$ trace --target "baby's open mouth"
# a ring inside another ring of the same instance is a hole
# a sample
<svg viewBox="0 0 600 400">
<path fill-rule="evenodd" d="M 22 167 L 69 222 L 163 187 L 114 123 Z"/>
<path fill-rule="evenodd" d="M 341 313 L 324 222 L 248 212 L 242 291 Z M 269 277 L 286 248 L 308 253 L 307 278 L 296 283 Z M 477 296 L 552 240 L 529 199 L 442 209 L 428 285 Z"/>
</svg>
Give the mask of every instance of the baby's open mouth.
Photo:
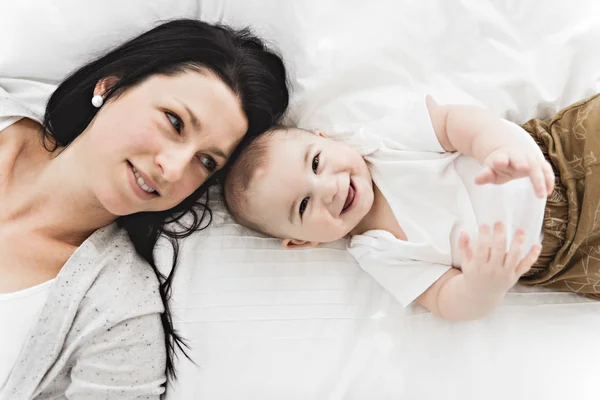
<svg viewBox="0 0 600 400">
<path fill-rule="evenodd" d="M 342 213 L 352 205 L 355 195 L 355 190 L 352 182 L 351 180 L 349 186 L 347 195 L 342 211 Z"/>
</svg>

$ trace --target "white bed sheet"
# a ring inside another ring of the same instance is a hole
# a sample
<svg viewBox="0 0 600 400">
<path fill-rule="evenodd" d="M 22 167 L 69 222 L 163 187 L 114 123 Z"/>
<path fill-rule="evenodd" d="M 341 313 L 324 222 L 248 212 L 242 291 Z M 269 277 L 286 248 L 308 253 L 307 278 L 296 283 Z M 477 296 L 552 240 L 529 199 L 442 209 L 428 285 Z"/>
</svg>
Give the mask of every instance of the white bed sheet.
<svg viewBox="0 0 600 400">
<path fill-rule="evenodd" d="M 597 399 L 600 352 L 600 305 L 573 295 L 517 288 L 494 314 L 481 321 L 455 324 L 440 321 L 417 307 L 406 312 L 349 257 L 340 242 L 311 251 L 284 251 L 273 241 L 236 226 L 222 210 L 216 212 L 214 227 L 184 241 L 173 301 L 177 329 L 188 339 L 196 366 L 183 358 L 178 361 L 179 378 L 168 391 L 167 400 L 199 399 Z M 441 100 L 479 103 L 518 123 L 534 116 L 547 116 L 558 109 L 600 90 L 600 3 L 596 0 L 422 0 L 416 1 L 366 0 L 170 0 L 104 1 L 93 6 L 74 0 L 2 2 L 0 32 L 6 45 L 0 55 L 0 84 L 35 110 L 41 109 L 54 84 L 75 66 L 123 38 L 137 33 L 162 18 L 198 16 L 207 21 L 221 21 L 239 26 L 250 24 L 280 47 L 288 65 L 294 94 L 289 118 L 306 127 L 352 129 L 369 120 L 390 114 L 409 119 L 397 106 L 404 97 L 428 90 Z M 169 250 L 165 246 L 156 253 L 161 263 L 168 264 Z M 36 85 L 15 77 L 33 79 Z"/>
<path fill-rule="evenodd" d="M 600 372 L 600 303 L 590 302 L 576 295 L 516 288 L 497 311 L 481 321 L 454 323 L 439 320 L 415 306 L 406 313 L 391 297 L 356 265 L 340 242 L 311 251 L 283 251 L 276 241 L 259 236 L 232 223 L 226 213 L 216 212 L 214 227 L 185 241 L 181 266 L 174 285 L 176 326 L 190 342 L 191 354 L 198 367 L 181 358 L 179 365 L 180 378 L 168 392 L 168 399 L 219 399 L 597 399 L 600 395 L 595 386 Z M 200 2 L 200 17 L 242 26 L 249 23 L 279 46 L 290 68 L 294 94 L 290 119 L 305 127 L 356 129 L 361 123 L 386 115 L 409 118 L 397 105 L 406 97 L 428 90 L 442 100 L 481 104 L 516 122 L 523 122 L 532 116 L 545 116 L 600 89 L 600 3 L 594 0 L 560 1 L 465 1 L 429 0 L 405 2 L 385 1 L 330 1 L 206 0 Z"/>
<path fill-rule="evenodd" d="M 503 306 L 486 319 L 465 323 L 451 323 L 437 319 L 417 306 L 405 311 L 376 283 L 359 268 L 339 243 L 309 251 L 283 250 L 276 242 L 235 225 L 223 211 L 217 211 L 212 229 L 186 241 L 182 250 L 183 262 L 176 278 L 173 303 L 177 329 L 189 340 L 191 355 L 198 367 L 183 358 L 178 361 L 179 379 L 167 392 L 167 399 L 415 399 L 597 399 L 600 314 L 600 303 L 591 302 L 572 294 L 537 291 L 522 287 L 509 294 Z M 168 250 L 160 255 L 168 259 Z M 221 210 L 217 202 L 213 208 Z"/>
</svg>

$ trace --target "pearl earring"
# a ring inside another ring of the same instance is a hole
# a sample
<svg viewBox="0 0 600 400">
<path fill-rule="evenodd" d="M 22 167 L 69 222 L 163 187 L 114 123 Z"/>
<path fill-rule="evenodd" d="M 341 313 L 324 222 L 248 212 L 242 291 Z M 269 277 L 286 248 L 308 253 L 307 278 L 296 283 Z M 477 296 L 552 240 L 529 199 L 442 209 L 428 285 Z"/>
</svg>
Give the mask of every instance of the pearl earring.
<svg viewBox="0 0 600 400">
<path fill-rule="evenodd" d="M 94 107 L 99 108 L 103 105 L 103 97 L 100 95 L 94 95 L 91 101 Z"/>
</svg>

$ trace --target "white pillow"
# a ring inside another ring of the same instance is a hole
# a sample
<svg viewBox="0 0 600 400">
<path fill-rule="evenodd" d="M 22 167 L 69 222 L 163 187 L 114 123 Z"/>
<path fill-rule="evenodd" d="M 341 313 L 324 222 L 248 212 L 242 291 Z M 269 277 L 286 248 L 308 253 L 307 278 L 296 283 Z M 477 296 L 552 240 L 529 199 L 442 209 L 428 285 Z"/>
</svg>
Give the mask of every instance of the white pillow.
<svg viewBox="0 0 600 400">
<path fill-rule="evenodd" d="M 497 0 L 475 1 L 439 0 L 402 1 L 328 0 L 281 1 L 277 0 L 200 0 L 200 18 L 209 21 L 220 21 L 238 26 L 250 24 L 281 47 L 292 75 L 295 91 L 292 117 L 304 127 L 319 127 L 368 120 L 391 112 L 406 118 L 395 106 L 402 97 L 428 90 L 441 100 L 483 104 L 497 113 L 517 122 L 523 122 L 534 115 L 543 116 L 600 90 L 600 53 L 597 49 L 600 38 L 600 2 L 595 0 L 551 1 L 534 0 L 522 1 Z"/>
<path fill-rule="evenodd" d="M 99 1 L 63 0 L 23 0 L 13 1 L 0 1 L 0 36 L 2 43 L 0 54 L 0 77 L 24 78 L 39 81 L 56 83 L 64 78 L 68 73 L 111 47 L 139 34 L 155 25 L 157 21 L 180 17 L 193 18 L 197 16 L 198 0 L 103 0 Z"/>
</svg>

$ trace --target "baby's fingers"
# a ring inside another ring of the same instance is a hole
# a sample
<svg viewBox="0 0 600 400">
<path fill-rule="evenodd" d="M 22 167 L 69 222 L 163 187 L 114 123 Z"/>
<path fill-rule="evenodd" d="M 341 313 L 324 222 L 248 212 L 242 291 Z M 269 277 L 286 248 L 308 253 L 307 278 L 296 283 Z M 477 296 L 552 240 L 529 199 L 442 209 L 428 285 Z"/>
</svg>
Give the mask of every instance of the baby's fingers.
<svg viewBox="0 0 600 400">
<path fill-rule="evenodd" d="M 545 161 L 544 161 L 542 165 L 543 172 L 545 177 L 547 193 L 547 196 L 551 194 L 554 188 L 555 182 L 555 176 L 552 167 L 549 162 Z"/>
<path fill-rule="evenodd" d="M 538 243 L 531 247 L 531 249 L 527 255 L 522 259 L 517 268 L 515 272 L 520 277 L 528 271 L 531 267 L 537 260 L 541 252 L 542 245 Z"/>
<path fill-rule="evenodd" d="M 496 222 L 494 225 L 494 229 L 492 239 L 492 243 L 490 255 L 490 262 L 493 266 L 497 267 L 501 267 L 506 253 L 506 236 L 505 231 L 504 224 L 500 222 Z"/>
<path fill-rule="evenodd" d="M 473 256 L 473 252 L 470 246 L 470 239 L 468 235 L 464 232 L 462 232 L 459 239 L 459 249 L 462 261 L 462 263 L 463 267 L 466 263 L 470 262 Z"/>
<path fill-rule="evenodd" d="M 491 234 L 489 226 L 484 224 L 480 226 L 478 234 L 478 241 L 474 257 L 476 265 L 482 265 L 488 262 L 490 256 L 491 238 Z"/>
<path fill-rule="evenodd" d="M 531 166 L 526 156 L 518 153 L 514 153 L 510 155 L 510 167 L 522 174 L 526 176 L 529 171 Z"/>
<path fill-rule="evenodd" d="M 543 164 L 544 166 L 545 160 L 541 163 L 533 154 L 529 158 L 529 163 L 530 167 L 529 171 L 529 175 L 535 190 L 537 196 L 541 198 L 547 195 L 546 178 L 544 169 Z"/>
<path fill-rule="evenodd" d="M 494 183 L 497 179 L 497 175 L 495 171 L 491 168 L 489 166 L 485 166 L 480 173 L 476 176 L 475 181 L 475 183 L 480 185 L 483 184 Z"/>
<path fill-rule="evenodd" d="M 495 169 L 503 169 L 507 168 L 510 162 L 510 158 L 509 157 L 506 153 L 501 152 L 496 154 L 495 154 L 491 160 L 490 161 L 491 166 Z"/>
<path fill-rule="evenodd" d="M 514 270 L 518 267 L 520 258 L 521 258 L 522 248 L 525 238 L 525 233 L 523 229 L 519 228 L 516 232 L 514 236 L 508 253 L 505 258 L 504 267 L 508 269 Z"/>
</svg>

